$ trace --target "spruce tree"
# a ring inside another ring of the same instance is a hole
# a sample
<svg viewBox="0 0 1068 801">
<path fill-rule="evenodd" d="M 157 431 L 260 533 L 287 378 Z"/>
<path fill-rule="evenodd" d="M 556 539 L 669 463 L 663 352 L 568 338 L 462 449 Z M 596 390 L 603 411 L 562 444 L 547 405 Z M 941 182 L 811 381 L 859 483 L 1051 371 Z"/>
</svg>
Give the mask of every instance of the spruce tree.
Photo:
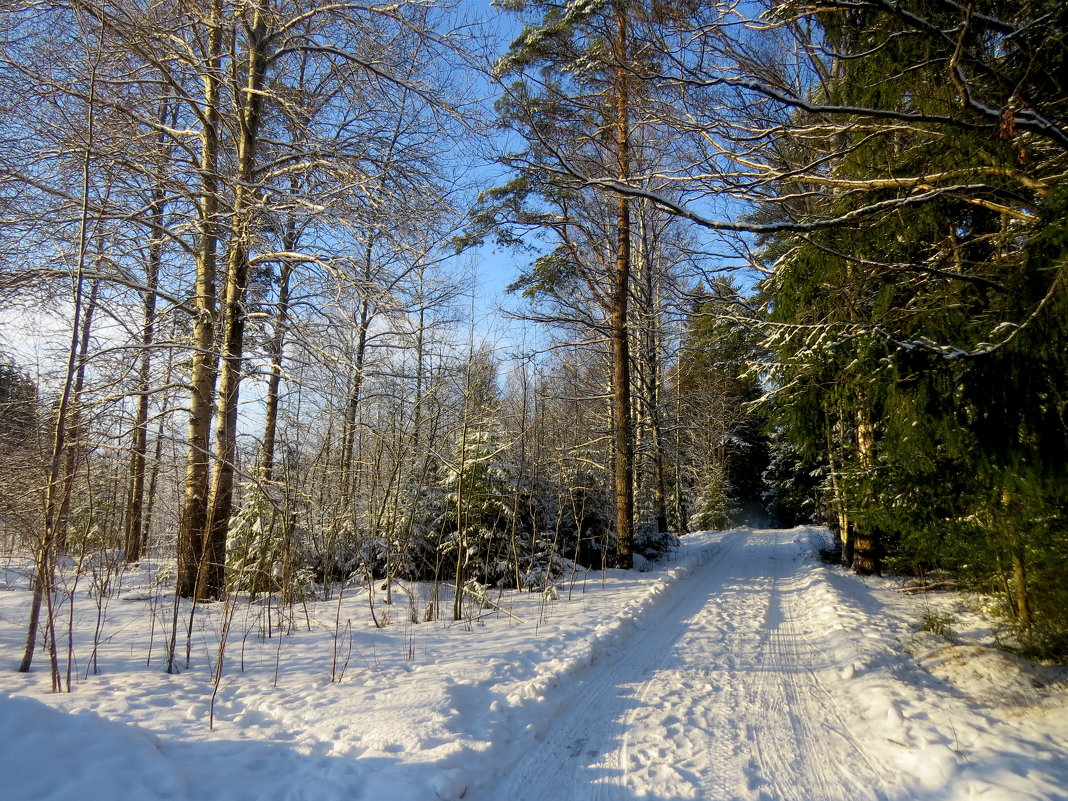
<svg viewBox="0 0 1068 801">
<path fill-rule="evenodd" d="M 909 3 L 831 4 L 820 13 L 824 47 L 837 55 L 808 110 L 796 114 L 798 127 L 816 116 L 828 135 L 798 143 L 799 159 L 777 214 L 795 230 L 766 239 L 765 254 L 775 273 L 764 285 L 780 363 L 778 415 L 804 454 L 820 456 L 840 527 L 854 532 L 856 568 L 876 570 L 883 551 L 916 568 L 968 565 L 979 579 L 1004 591 L 1021 629 L 1044 649 L 1065 648 L 1064 593 L 1048 591 L 1068 578 L 1050 555 L 1063 551 L 1066 514 L 1064 482 L 1068 437 L 1064 414 L 1068 374 L 1066 367 L 1065 164 L 1068 102 L 1057 64 L 1063 61 L 1064 8 L 1045 3 L 979 4 L 965 9 L 917 0 Z"/>
</svg>

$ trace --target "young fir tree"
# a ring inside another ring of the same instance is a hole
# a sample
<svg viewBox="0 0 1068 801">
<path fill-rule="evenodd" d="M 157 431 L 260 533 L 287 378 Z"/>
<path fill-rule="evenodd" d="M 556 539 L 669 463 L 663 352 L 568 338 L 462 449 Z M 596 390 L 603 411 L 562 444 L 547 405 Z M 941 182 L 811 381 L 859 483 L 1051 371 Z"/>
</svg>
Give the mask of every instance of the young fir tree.
<svg viewBox="0 0 1068 801">
<path fill-rule="evenodd" d="M 475 352 L 471 357 L 465 371 L 462 392 L 461 418 L 457 421 L 452 454 L 446 465 L 444 480 L 446 508 L 442 525 L 443 537 L 441 547 L 446 562 L 451 563 L 454 585 L 454 619 L 461 619 L 465 594 L 480 595 L 479 585 L 507 577 L 507 534 L 509 527 L 510 505 L 505 501 L 510 495 L 500 463 L 503 446 L 500 441 L 500 427 L 497 418 L 500 408 L 496 366 L 489 352 Z"/>
</svg>

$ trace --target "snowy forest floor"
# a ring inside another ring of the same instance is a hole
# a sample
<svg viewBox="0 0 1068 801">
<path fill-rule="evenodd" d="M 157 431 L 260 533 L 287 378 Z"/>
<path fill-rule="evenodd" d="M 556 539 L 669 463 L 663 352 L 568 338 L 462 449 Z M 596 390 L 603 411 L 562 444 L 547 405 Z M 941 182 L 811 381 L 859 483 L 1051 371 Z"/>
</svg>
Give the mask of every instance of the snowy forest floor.
<svg viewBox="0 0 1068 801">
<path fill-rule="evenodd" d="M 337 799 L 515 801 L 629 801 L 633 799 L 729 801 L 928 801 L 1068 799 L 1068 671 L 1018 660 L 996 649 L 979 599 L 954 593 L 906 594 L 900 578 L 861 579 L 817 560 L 818 530 L 738 530 L 687 536 L 671 561 L 646 572 L 594 571 L 561 579 L 557 598 L 506 592 L 489 608 L 458 622 L 416 623 L 428 588 L 418 586 L 396 591 L 391 609 L 376 601 L 392 623 L 374 628 L 366 590 L 351 589 L 345 599 L 301 605 L 293 634 L 265 637 L 266 605 L 235 606 L 212 728 L 208 721 L 224 606 L 202 606 L 194 620 L 190 666 L 176 676 L 164 673 L 164 638 L 172 602 L 149 588 L 150 571 L 130 572 L 108 599 L 92 597 L 87 579 L 74 597 L 74 692 L 51 695 L 46 655 L 40 654 L 32 674 L 16 674 L 30 599 L 24 563 L 11 560 L 0 577 L 0 781 L 8 798 L 73 800 L 330 801 Z M 95 675 L 89 659 L 98 618 L 101 625 Z M 65 637 L 70 606 L 59 609 Z"/>
</svg>

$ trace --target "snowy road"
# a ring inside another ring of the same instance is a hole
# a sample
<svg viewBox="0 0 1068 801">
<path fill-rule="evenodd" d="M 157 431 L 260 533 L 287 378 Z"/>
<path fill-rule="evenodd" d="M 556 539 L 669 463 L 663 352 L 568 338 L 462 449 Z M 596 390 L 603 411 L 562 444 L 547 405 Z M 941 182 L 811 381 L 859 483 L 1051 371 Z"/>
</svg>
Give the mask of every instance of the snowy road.
<svg viewBox="0 0 1068 801">
<path fill-rule="evenodd" d="M 739 531 L 726 534 L 643 620 L 613 660 L 592 663 L 565 691 L 571 694 L 542 736 L 496 784 L 469 794 L 477 799 L 556 800 L 577 797 L 613 801 L 642 797 L 719 801 L 760 799 L 824 801 L 882 799 L 885 785 L 879 766 L 849 729 L 829 687 L 841 679 L 824 620 L 807 595 L 808 575 L 797 570 L 802 556 L 791 531 Z"/>
</svg>

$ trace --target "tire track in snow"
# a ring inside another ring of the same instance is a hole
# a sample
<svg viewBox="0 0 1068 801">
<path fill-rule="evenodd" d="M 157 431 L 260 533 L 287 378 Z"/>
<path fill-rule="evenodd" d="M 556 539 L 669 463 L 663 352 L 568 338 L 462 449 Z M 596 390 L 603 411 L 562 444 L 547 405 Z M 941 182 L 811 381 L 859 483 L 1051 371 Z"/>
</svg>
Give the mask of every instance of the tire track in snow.
<svg viewBox="0 0 1068 801">
<path fill-rule="evenodd" d="M 811 624 L 807 625 L 793 565 L 782 558 L 781 532 L 766 532 L 770 540 L 768 574 L 770 584 L 759 663 L 757 689 L 754 698 L 756 706 L 769 710 L 765 725 L 752 737 L 758 754 L 754 784 L 766 782 L 774 789 L 774 799 L 878 799 L 879 773 L 849 730 L 835 699 L 820 681 L 817 671 L 833 669 L 826 654 L 819 649 L 820 637 Z"/>
<path fill-rule="evenodd" d="M 526 749 L 498 782 L 469 795 L 475 799 L 631 801 L 637 797 L 677 800 L 693 798 L 709 801 L 865 801 L 882 798 L 883 777 L 850 731 L 820 675 L 835 676 L 835 667 L 804 604 L 803 583 L 790 556 L 801 553 L 782 531 L 728 533 L 710 558 L 676 583 L 646 615 L 626 643 L 576 675 L 542 703 L 560 703 L 557 716 L 537 742 L 522 742 Z"/>
<path fill-rule="evenodd" d="M 708 600 L 702 591 L 716 573 L 718 564 L 741 543 L 737 537 L 728 536 L 701 555 L 702 559 L 682 580 L 674 582 L 644 618 L 635 620 L 635 632 L 607 654 L 560 685 L 556 691 L 563 698 L 547 699 L 542 703 L 559 703 L 559 714 L 536 743 L 530 743 L 515 764 L 507 766 L 507 774 L 494 786 L 471 792 L 466 797 L 491 801 L 507 798 L 517 801 L 555 801 L 578 798 L 613 801 L 629 798 L 623 780 L 627 774 L 625 732 L 641 722 L 628 715 L 645 680 L 670 657 L 674 643 L 686 630 L 686 621 L 701 610 Z"/>
</svg>

